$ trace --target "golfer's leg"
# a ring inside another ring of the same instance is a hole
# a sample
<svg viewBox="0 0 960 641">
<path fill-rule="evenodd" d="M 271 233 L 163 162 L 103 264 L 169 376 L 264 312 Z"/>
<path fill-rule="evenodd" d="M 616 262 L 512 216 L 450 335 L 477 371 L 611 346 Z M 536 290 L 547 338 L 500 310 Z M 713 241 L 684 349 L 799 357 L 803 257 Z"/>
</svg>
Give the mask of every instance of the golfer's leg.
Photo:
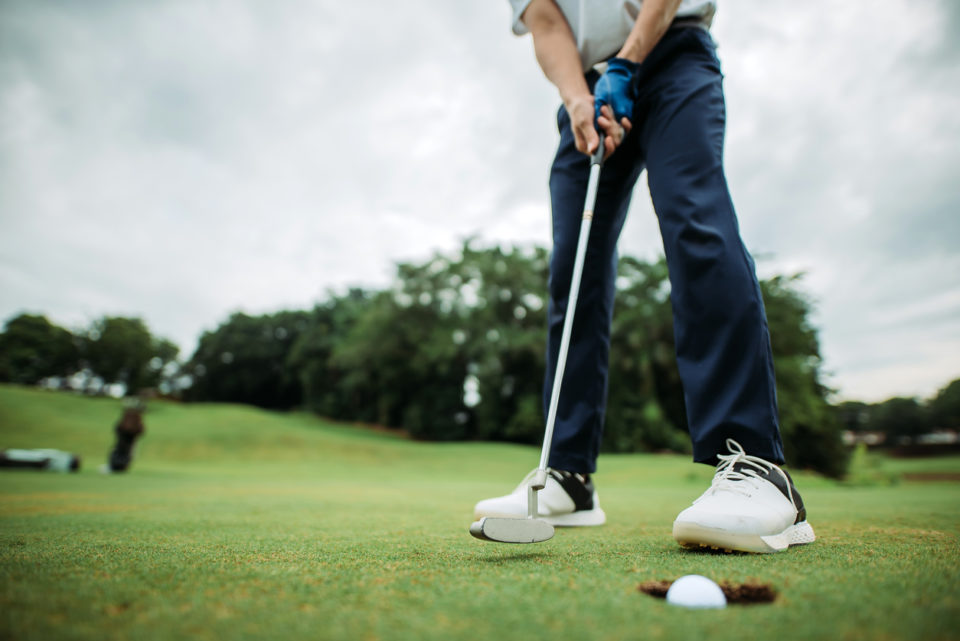
<svg viewBox="0 0 960 641">
<path fill-rule="evenodd" d="M 783 459 L 779 430 L 772 354 L 764 308 L 752 258 L 742 243 L 722 164 L 725 112 L 720 70 L 709 35 L 698 31 L 685 36 L 687 50 L 676 57 L 643 130 L 650 191 L 660 224 L 670 276 L 678 364 L 683 385 L 695 460 L 713 464 L 717 453 L 726 451 L 725 438 L 737 440 L 748 453 L 779 464 Z"/>
<path fill-rule="evenodd" d="M 622 146 L 602 168 L 594 217 L 585 259 L 579 296 L 560 396 L 549 465 L 554 468 L 581 473 L 594 473 L 601 440 L 607 393 L 609 341 L 614 298 L 617 261 L 616 245 L 626 214 L 632 189 L 641 170 L 634 162 L 635 154 Z M 583 211 L 589 172 L 589 158 L 575 149 L 569 118 L 561 108 L 559 120 L 561 140 L 551 171 L 550 184 L 553 214 L 553 251 L 551 256 L 549 286 L 547 363 L 544 390 L 544 413 L 548 411 Z"/>
</svg>

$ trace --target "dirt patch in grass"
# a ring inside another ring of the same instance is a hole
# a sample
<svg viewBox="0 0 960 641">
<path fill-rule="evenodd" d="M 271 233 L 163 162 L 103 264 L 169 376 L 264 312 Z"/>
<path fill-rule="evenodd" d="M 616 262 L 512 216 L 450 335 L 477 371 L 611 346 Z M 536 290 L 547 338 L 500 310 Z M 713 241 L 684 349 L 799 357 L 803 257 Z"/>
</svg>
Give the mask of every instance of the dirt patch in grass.
<svg viewBox="0 0 960 641">
<path fill-rule="evenodd" d="M 638 585 L 638 590 L 651 596 L 661 598 L 665 598 L 668 590 L 672 583 L 672 581 L 655 580 L 649 580 Z"/>
<path fill-rule="evenodd" d="M 724 593 L 727 599 L 728 603 L 747 604 L 756 603 L 771 603 L 776 599 L 777 593 L 771 585 L 754 582 L 750 582 L 739 584 L 724 581 L 719 583 L 721 589 Z"/>
<path fill-rule="evenodd" d="M 772 603 L 776 598 L 778 592 L 770 585 L 752 581 L 739 584 L 727 581 L 722 581 L 718 584 L 725 596 L 728 604 L 743 604 Z M 664 580 L 649 580 L 638 585 L 639 591 L 654 597 L 665 598 L 668 591 L 673 582 Z"/>
</svg>

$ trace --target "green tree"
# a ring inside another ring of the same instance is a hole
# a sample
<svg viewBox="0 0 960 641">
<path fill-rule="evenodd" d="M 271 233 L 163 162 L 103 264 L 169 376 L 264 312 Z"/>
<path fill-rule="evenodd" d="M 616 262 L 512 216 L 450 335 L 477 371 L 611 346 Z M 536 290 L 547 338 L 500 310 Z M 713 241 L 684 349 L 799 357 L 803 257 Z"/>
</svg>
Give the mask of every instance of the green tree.
<svg viewBox="0 0 960 641">
<path fill-rule="evenodd" d="M 337 369 L 346 373 L 341 382 L 342 391 L 362 408 L 361 419 L 387 426 L 404 428 L 416 437 L 438 440 L 465 439 L 467 430 L 461 395 L 461 391 L 466 369 L 462 358 L 457 357 L 455 345 L 450 340 L 448 345 L 436 340 L 442 321 L 430 306 L 418 304 L 405 305 L 397 302 L 390 292 L 381 292 L 334 352 L 331 362 Z"/>
<path fill-rule="evenodd" d="M 618 288 L 611 339 L 609 400 L 605 426 L 603 450 L 623 452 L 668 450 L 682 452 L 690 450 L 682 387 L 676 362 L 669 280 L 665 259 L 650 264 L 630 257 L 621 257 L 618 270 Z"/>
<path fill-rule="evenodd" d="M 68 376 L 79 369 L 79 353 L 76 339 L 71 332 L 53 324 L 44 315 L 21 314 L 7 321 L 0 336 L 0 381 L 24 384 L 35 384 L 43 378 L 56 376 L 63 377 Z"/>
<path fill-rule="evenodd" d="M 361 289 L 352 288 L 343 296 L 330 295 L 327 301 L 317 305 L 309 317 L 306 327 L 293 343 L 287 358 L 286 365 L 300 382 L 304 405 L 311 411 L 332 418 L 347 420 L 375 420 L 366 412 L 369 408 L 363 399 L 347 393 L 343 386 L 344 379 L 351 372 L 336 365 L 332 360 L 334 349 L 344 341 L 353 327 L 370 306 L 374 295 Z M 363 368 L 370 367 L 364 363 Z"/>
<path fill-rule="evenodd" d="M 540 248 L 474 248 L 470 241 L 462 247 L 460 260 L 451 262 L 441 276 L 438 305 L 443 312 L 444 300 L 453 301 L 453 323 L 446 327 L 440 339 L 449 342 L 460 342 L 466 365 L 467 378 L 461 381 L 461 387 L 467 386 L 471 396 L 463 396 L 470 406 L 471 438 L 529 443 L 539 443 L 543 432 L 542 400 L 546 314 L 545 286 L 549 263 L 548 253 Z M 411 291 L 421 297 L 431 289 L 429 278 L 417 283 L 407 283 Z"/>
<path fill-rule="evenodd" d="M 817 332 L 810 322 L 811 303 L 796 286 L 802 275 L 778 276 L 760 282 L 767 314 L 777 381 L 777 392 L 781 423 L 781 432 L 788 464 L 813 469 L 829 476 L 841 477 L 845 472 L 850 454 L 842 441 L 842 425 L 828 400 L 829 390 L 821 382 L 821 359 Z"/>
<path fill-rule="evenodd" d="M 285 409 L 300 405 L 302 401 L 302 390 L 295 372 L 286 366 L 291 347 L 310 323 L 310 313 L 301 311 L 283 311 L 272 315 L 252 316 L 237 312 L 214 331 L 204 333 L 185 370 L 193 379 L 193 385 L 184 393 L 187 400 L 233 402 L 246 403 L 268 408 Z"/>
<path fill-rule="evenodd" d="M 844 401 L 835 407 L 837 419 L 844 430 L 848 430 L 855 433 L 865 432 L 871 430 L 870 418 L 871 412 L 871 405 L 860 401 Z"/>
<path fill-rule="evenodd" d="M 124 383 L 128 394 L 135 394 L 140 390 L 154 385 L 159 381 L 162 369 L 167 362 L 175 360 L 179 348 L 168 340 L 155 338 L 141 318 L 104 317 L 93 322 L 83 339 L 81 350 L 83 359 L 88 369 L 108 383 Z"/>
<path fill-rule="evenodd" d="M 178 359 L 180 347 L 168 339 L 154 337 L 153 342 L 153 356 L 148 364 L 148 370 L 144 379 L 145 386 L 156 388 L 162 393 L 179 393 L 179 385 L 178 380 L 181 374 L 181 365 Z"/>
<path fill-rule="evenodd" d="M 475 438 L 534 442 L 543 433 L 539 407 L 542 383 L 544 302 L 540 294 L 545 280 L 547 258 L 545 250 L 474 249 L 468 240 L 455 256 L 436 255 L 423 264 L 399 264 L 395 287 L 376 296 L 341 344 L 335 347 L 330 363 L 343 374 L 340 383 L 345 397 L 362 400 L 365 415 L 380 423 L 403 427 L 422 438 L 445 439 Z"/>
<path fill-rule="evenodd" d="M 886 436 L 886 445 L 895 445 L 912 443 L 916 436 L 929 432 L 931 428 L 929 411 L 914 397 L 894 397 L 874 405 L 871 411 L 871 423 L 873 429 L 883 432 Z"/>
<path fill-rule="evenodd" d="M 931 428 L 960 429 L 960 379 L 955 379 L 943 388 L 930 400 L 929 404 Z"/>
</svg>

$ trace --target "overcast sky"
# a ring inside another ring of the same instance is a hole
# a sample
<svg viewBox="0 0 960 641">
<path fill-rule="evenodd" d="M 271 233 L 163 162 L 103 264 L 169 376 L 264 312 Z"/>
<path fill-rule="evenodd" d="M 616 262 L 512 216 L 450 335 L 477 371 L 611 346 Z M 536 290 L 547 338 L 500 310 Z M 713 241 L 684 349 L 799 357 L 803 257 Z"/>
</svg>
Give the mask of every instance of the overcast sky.
<svg viewBox="0 0 960 641">
<path fill-rule="evenodd" d="M 557 140 L 554 117 L 559 98 L 535 66 L 530 39 L 512 36 L 508 2 L 334 2 L 330 0 L 159 0 L 150 2 L 2 0 L 0 4 L 0 320 L 28 310 L 75 329 L 104 314 L 142 316 L 155 334 L 173 339 L 189 357 L 202 330 L 212 330 L 234 310 L 256 313 L 309 308 L 332 288 L 389 285 L 397 260 L 424 260 L 435 251 L 451 251 L 471 234 L 489 243 L 550 245 L 547 171 Z M 814 302 L 828 382 L 842 398 L 878 400 L 894 395 L 929 396 L 960 373 L 960 9 L 954 0 L 889 0 L 873 2 L 721 0 L 713 32 L 719 44 L 728 103 L 727 170 L 745 241 L 757 259 L 760 276 L 806 271 L 802 286 Z M 621 239 L 621 252 L 653 260 L 662 248 L 643 177 Z"/>
</svg>

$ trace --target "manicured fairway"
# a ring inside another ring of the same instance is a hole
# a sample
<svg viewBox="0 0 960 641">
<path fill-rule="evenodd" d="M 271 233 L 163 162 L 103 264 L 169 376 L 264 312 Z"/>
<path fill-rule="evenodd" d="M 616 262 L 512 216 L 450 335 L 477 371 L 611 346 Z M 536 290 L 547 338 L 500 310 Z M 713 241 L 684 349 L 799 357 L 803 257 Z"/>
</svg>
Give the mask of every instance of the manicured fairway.
<svg viewBox="0 0 960 641">
<path fill-rule="evenodd" d="M 534 546 L 505 546 L 475 541 L 467 533 L 475 500 L 507 491 L 537 462 L 534 448 L 485 444 L 422 444 L 360 428 L 332 425 L 303 414 L 272 414 L 244 407 L 153 403 L 145 419 L 148 431 L 130 474 L 106 477 L 95 472 L 111 443 L 110 429 L 121 411 L 119 402 L 0 386 L 0 447 L 57 447 L 82 453 L 85 468 L 74 476 L 11 471 L 0 474 L 0 639 L 597 639 L 957 639 L 960 624 L 960 483 L 948 481 L 848 486 L 800 473 L 798 481 L 820 541 L 775 557 L 683 552 L 670 538 L 671 519 L 710 482 L 711 470 L 672 456 L 604 456 L 597 481 L 610 524 L 602 528 L 560 531 L 552 541 Z M 753 579 L 771 583 L 780 593 L 773 605 L 733 606 L 723 611 L 684 611 L 636 591 L 642 580 L 675 578 L 691 572 L 734 581 Z M 890 468 L 898 474 L 924 469 L 925 462 L 897 462 Z M 937 472 L 960 472 L 960 459 L 937 459 Z"/>
</svg>

